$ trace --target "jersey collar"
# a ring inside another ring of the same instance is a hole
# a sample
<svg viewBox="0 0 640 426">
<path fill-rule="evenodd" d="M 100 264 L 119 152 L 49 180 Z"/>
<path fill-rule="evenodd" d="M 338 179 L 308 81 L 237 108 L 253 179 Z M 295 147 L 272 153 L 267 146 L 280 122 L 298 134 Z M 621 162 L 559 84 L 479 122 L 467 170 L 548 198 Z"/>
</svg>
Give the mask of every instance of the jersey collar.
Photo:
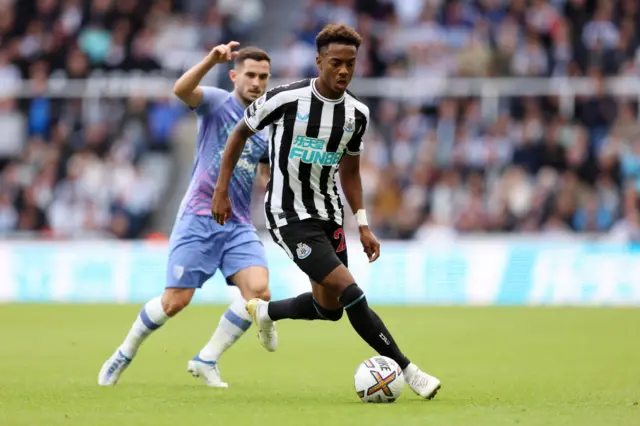
<svg viewBox="0 0 640 426">
<path fill-rule="evenodd" d="M 313 78 L 311 81 L 311 86 L 313 94 L 317 97 L 324 102 L 333 103 L 339 103 L 343 101 L 345 97 L 344 93 L 343 92 L 343 96 L 338 99 L 330 99 L 323 96 L 317 91 L 315 83 L 316 83 L 317 78 Z"/>
</svg>

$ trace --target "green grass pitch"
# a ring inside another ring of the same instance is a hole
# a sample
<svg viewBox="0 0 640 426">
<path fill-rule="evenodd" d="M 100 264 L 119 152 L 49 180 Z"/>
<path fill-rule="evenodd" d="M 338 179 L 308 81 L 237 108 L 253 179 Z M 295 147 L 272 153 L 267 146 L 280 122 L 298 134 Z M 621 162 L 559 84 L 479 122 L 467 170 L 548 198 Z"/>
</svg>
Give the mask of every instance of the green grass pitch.
<svg viewBox="0 0 640 426">
<path fill-rule="evenodd" d="M 352 331 L 346 317 L 339 324 L 284 321 L 279 324 L 280 348 L 275 354 L 263 351 L 252 330 L 221 359 L 221 371 L 230 389 L 209 389 L 186 372 L 186 364 L 210 336 L 222 311 L 223 307 L 192 306 L 149 338 L 116 388 L 101 388 L 95 383 L 99 367 L 121 341 L 140 307 L 134 306 L 0 305 L 0 426 L 64 425 L 103 426 L 254 425 L 258 426 L 419 425 L 640 425 L 640 309 L 550 308 L 376 308 L 407 355 L 419 365 L 441 379 L 444 386 L 434 401 L 422 401 L 407 386 L 395 404 L 361 404 L 352 387 L 353 372 L 362 360 L 375 354 Z"/>
</svg>

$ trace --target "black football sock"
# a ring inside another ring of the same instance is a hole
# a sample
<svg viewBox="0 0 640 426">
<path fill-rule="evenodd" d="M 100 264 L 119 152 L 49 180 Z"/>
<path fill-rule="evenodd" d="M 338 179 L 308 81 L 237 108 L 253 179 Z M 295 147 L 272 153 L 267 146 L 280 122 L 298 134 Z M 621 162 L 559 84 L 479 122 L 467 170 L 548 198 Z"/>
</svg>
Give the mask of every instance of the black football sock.
<svg viewBox="0 0 640 426">
<path fill-rule="evenodd" d="M 410 363 L 398 347 L 390 333 L 378 315 L 370 309 L 363 291 L 354 283 L 345 290 L 341 295 L 339 300 L 343 304 L 353 328 L 360 336 L 364 340 L 379 354 L 390 358 L 397 362 L 401 369 L 405 369 Z"/>
<path fill-rule="evenodd" d="M 342 317 L 343 309 L 333 310 L 329 310 L 324 308 L 315 302 L 311 292 L 307 292 L 296 297 L 277 301 L 271 301 L 268 305 L 268 315 L 274 321 L 286 319 L 321 320 L 337 321 Z"/>
</svg>

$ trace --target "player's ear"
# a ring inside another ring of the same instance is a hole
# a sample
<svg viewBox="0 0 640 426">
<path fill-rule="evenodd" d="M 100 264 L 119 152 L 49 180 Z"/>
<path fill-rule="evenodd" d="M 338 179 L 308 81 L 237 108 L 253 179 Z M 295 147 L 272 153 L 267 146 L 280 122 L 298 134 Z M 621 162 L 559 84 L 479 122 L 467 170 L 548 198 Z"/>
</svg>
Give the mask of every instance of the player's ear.
<svg viewBox="0 0 640 426">
<path fill-rule="evenodd" d="M 237 76 L 235 69 L 231 69 L 229 72 L 229 77 L 231 80 L 231 81 L 235 83 Z"/>
<path fill-rule="evenodd" d="M 321 53 L 317 53 L 316 58 L 316 64 L 318 69 L 321 70 L 322 70 L 322 64 L 323 56 Z"/>
</svg>

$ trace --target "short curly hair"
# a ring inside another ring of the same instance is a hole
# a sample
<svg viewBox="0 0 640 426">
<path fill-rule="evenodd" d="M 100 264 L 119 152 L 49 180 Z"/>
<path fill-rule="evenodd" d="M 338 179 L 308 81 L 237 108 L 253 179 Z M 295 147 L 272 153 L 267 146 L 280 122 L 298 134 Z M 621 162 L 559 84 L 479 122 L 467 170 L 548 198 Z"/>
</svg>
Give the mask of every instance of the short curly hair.
<svg viewBox="0 0 640 426">
<path fill-rule="evenodd" d="M 322 53 L 330 44 L 335 43 L 355 46 L 357 50 L 360 47 L 362 40 L 361 36 L 352 28 L 343 24 L 328 24 L 320 31 L 316 37 L 315 42 L 318 53 Z"/>
</svg>

